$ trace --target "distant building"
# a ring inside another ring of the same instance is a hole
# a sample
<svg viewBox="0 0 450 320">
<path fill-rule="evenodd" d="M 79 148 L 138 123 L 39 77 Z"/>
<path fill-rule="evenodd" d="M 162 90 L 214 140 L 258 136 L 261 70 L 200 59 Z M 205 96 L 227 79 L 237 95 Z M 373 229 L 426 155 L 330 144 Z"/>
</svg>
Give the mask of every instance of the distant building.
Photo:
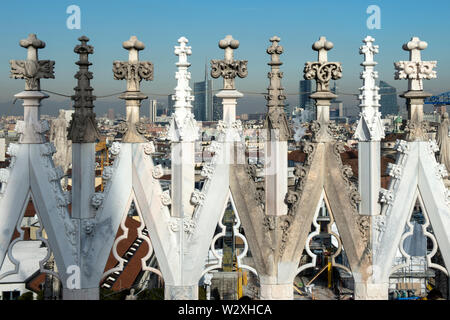
<svg viewBox="0 0 450 320">
<path fill-rule="evenodd" d="M 107 117 L 109 120 L 114 121 L 115 119 L 115 114 L 114 109 L 110 108 L 111 109 L 108 109 Z"/>
<path fill-rule="evenodd" d="M 157 100 L 150 100 L 149 103 L 149 119 L 151 123 L 152 123 L 156 122 L 157 112 Z"/>
<path fill-rule="evenodd" d="M 399 106 L 397 102 L 397 93 L 396 88 L 383 81 L 380 81 L 379 86 L 379 93 L 381 96 L 380 102 L 381 108 L 382 117 L 385 117 L 390 114 L 391 115 L 398 115 L 400 110 L 399 111 Z"/>
<path fill-rule="evenodd" d="M 169 94 L 168 97 L 168 115 L 172 115 L 173 111 L 174 113 L 174 107 L 175 103 L 174 96 L 176 95 L 172 94 Z"/>
<path fill-rule="evenodd" d="M 314 107 L 314 101 L 309 96 L 313 93 L 312 90 L 312 80 L 300 80 L 299 85 L 299 108 L 302 108 L 307 116 L 308 119 L 303 119 L 306 121 L 312 120 L 314 116 L 315 112 Z"/>
<path fill-rule="evenodd" d="M 213 96 L 213 121 L 218 121 L 223 119 L 223 111 L 222 98 L 216 97 L 218 96 Z"/>
<path fill-rule="evenodd" d="M 213 121 L 213 103 L 212 84 L 212 80 L 208 79 L 207 68 L 205 64 L 205 77 L 204 81 L 200 82 L 194 82 L 194 111 L 195 117 L 197 121 Z"/>
</svg>

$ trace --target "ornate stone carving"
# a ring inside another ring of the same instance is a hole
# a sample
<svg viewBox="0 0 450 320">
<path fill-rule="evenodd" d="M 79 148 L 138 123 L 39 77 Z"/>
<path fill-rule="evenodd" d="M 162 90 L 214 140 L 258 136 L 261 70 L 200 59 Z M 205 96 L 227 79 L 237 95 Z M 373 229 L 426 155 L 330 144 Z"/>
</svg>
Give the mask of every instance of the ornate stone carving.
<svg viewBox="0 0 450 320">
<path fill-rule="evenodd" d="M 205 163 L 202 168 L 201 173 L 202 176 L 208 178 L 206 179 L 211 179 L 212 176 L 214 172 L 214 165 L 213 165 L 210 163 Z"/>
<path fill-rule="evenodd" d="M 26 60 L 10 60 L 11 69 L 11 73 L 10 77 L 16 79 L 25 79 L 25 90 L 40 91 L 40 79 L 45 78 L 54 78 L 54 72 L 53 70 L 55 62 L 50 60 L 38 60 L 38 49 L 45 48 L 45 42 L 38 39 L 35 34 L 29 34 L 28 38 L 24 39 L 19 42 L 20 46 L 26 48 L 28 51 Z"/>
<path fill-rule="evenodd" d="M 396 145 L 395 143 L 394 149 L 401 153 L 405 154 L 405 155 L 409 153 L 410 149 L 408 142 L 403 140 L 396 140 Z"/>
<path fill-rule="evenodd" d="M 388 175 L 389 175 L 395 179 L 400 179 L 403 171 L 403 169 L 402 165 L 398 164 L 396 164 L 388 163 L 387 170 Z"/>
<path fill-rule="evenodd" d="M 160 165 L 155 166 L 153 169 L 153 177 L 156 179 L 158 179 L 162 177 L 163 175 L 164 177 L 164 171 L 162 165 L 158 164 Z"/>
<path fill-rule="evenodd" d="M 194 220 L 187 218 L 186 217 L 183 221 L 183 229 L 186 234 L 191 235 L 195 232 L 196 224 Z"/>
<path fill-rule="evenodd" d="M 436 176 L 440 178 L 444 178 L 448 176 L 448 173 L 444 164 L 437 164 L 436 162 L 435 170 Z"/>
<path fill-rule="evenodd" d="M 155 147 L 153 141 L 151 141 L 149 142 L 144 144 L 144 153 L 148 155 L 150 155 L 156 152 Z"/>
<path fill-rule="evenodd" d="M 395 79 L 408 79 L 408 91 L 400 95 L 407 100 L 408 118 L 407 124 L 405 130 L 407 133 L 406 140 L 411 141 L 428 141 L 427 133 L 429 126 L 427 122 L 423 121 L 423 102 L 425 98 L 432 95 L 423 91 L 423 79 L 429 79 L 436 78 L 436 73 L 433 69 L 437 63 L 436 61 L 422 61 L 420 52 L 428 47 L 427 43 L 421 40 L 417 37 L 413 37 L 409 42 L 403 45 L 403 49 L 410 52 L 410 61 L 405 61 L 395 62 L 394 65 L 396 70 Z"/>
<path fill-rule="evenodd" d="M 145 133 L 145 126 L 139 122 L 139 109 L 134 107 L 140 107 L 141 101 L 147 98 L 147 96 L 140 92 L 140 82 L 144 80 L 148 81 L 153 80 L 153 63 L 146 61 L 139 61 L 139 51 L 144 49 L 145 45 L 134 36 L 131 36 L 129 40 L 123 42 L 122 47 L 129 51 L 129 58 L 127 62 L 121 61 L 113 61 L 113 74 L 115 80 L 126 80 L 127 84 L 127 91 L 118 97 L 126 101 L 127 111 L 126 122 L 121 129 L 124 136 L 122 141 L 129 143 L 139 143 L 146 142 L 146 139 L 140 135 Z"/>
<path fill-rule="evenodd" d="M 219 41 L 219 47 L 225 50 L 224 59 L 222 60 L 211 60 L 211 76 L 214 78 L 223 77 L 224 81 L 224 90 L 235 90 L 235 85 L 234 80 L 237 75 L 241 78 L 245 78 L 248 74 L 247 65 L 247 60 L 234 60 L 233 55 L 233 50 L 239 48 L 239 41 L 234 39 L 233 39 L 231 35 L 227 35 L 224 39 Z"/>
<path fill-rule="evenodd" d="M 364 70 L 361 74 L 361 79 L 363 79 L 363 87 L 359 89 L 361 93 L 359 96 L 361 112 L 357 127 L 355 131 L 355 137 L 360 141 L 379 141 L 385 137 L 384 127 L 381 121 L 381 113 L 378 111 L 380 96 L 378 92 L 379 88 L 376 85 L 376 80 L 378 77 L 378 73 L 374 70 L 374 66 L 377 64 L 374 60 L 374 54 L 378 53 L 378 46 L 372 43 L 376 40 L 368 35 L 363 41 L 365 44 L 360 47 L 360 54 L 364 54 L 365 58 L 364 62 L 360 65 L 364 66 Z"/>
<path fill-rule="evenodd" d="M 327 62 L 327 52 L 333 48 L 333 42 L 327 41 L 325 37 L 319 37 L 321 38 L 312 45 L 313 50 L 318 51 L 318 61 L 312 62 L 306 62 L 304 69 L 304 78 L 307 80 L 316 80 L 317 87 L 316 92 L 329 92 L 329 83 L 331 79 L 336 80 L 340 79 L 342 76 L 342 68 L 341 63 L 335 62 Z"/>
<path fill-rule="evenodd" d="M 191 94 L 192 90 L 189 85 L 189 81 L 192 75 L 187 71 L 190 64 L 187 60 L 188 55 L 192 55 L 191 46 L 187 46 L 188 40 L 184 37 L 180 37 L 178 41 L 180 45 L 175 47 L 175 54 L 180 58 L 177 64 L 178 70 L 176 73 L 177 85 L 175 89 L 175 96 L 172 98 L 175 100 L 174 109 L 174 113 L 169 125 L 168 137 L 173 141 L 195 141 L 198 137 L 199 128 L 191 111 L 192 107 L 191 102 L 195 99 Z"/>
<path fill-rule="evenodd" d="M 410 61 L 403 61 L 395 62 L 394 65 L 396 70 L 395 79 L 408 79 L 408 90 L 420 91 L 423 90 L 423 83 L 422 79 L 431 79 L 436 78 L 436 73 L 433 69 L 436 65 L 438 61 L 421 61 L 421 56 L 420 51 L 426 49 L 428 45 L 425 41 L 421 41 L 418 37 L 412 37 L 410 41 L 402 46 L 403 49 L 410 52 Z"/>
<path fill-rule="evenodd" d="M 72 115 L 68 130 L 68 139 L 73 141 L 71 143 L 95 143 L 100 138 L 95 117 L 93 101 L 96 99 L 92 94 L 93 89 L 90 85 L 90 80 L 93 79 L 93 74 L 88 69 L 91 64 L 88 59 L 88 55 L 94 52 L 93 47 L 87 44 L 90 38 L 83 36 L 78 39 L 81 43 L 75 47 L 74 52 L 80 55 L 79 61 L 75 63 L 79 66 L 79 70 L 75 76 L 77 80 L 77 85 L 74 89 L 76 93 L 71 98 L 74 102 L 75 111 Z"/>
<path fill-rule="evenodd" d="M 108 166 L 104 167 L 102 174 L 102 178 L 105 180 L 111 180 L 113 175 L 114 170 L 113 169 L 111 166 Z"/>
<path fill-rule="evenodd" d="M 367 243 L 369 241 L 370 233 L 370 216 L 365 216 L 359 215 L 358 218 L 358 225 L 359 231 L 361 235 L 363 241 Z"/>
<path fill-rule="evenodd" d="M 395 195 L 393 191 L 382 188 L 380 188 L 380 200 L 378 200 L 382 203 L 386 203 L 388 205 L 392 205 L 395 199 Z"/>
<path fill-rule="evenodd" d="M 263 222 L 264 231 L 266 232 L 275 230 L 276 228 L 276 220 L 277 222 L 276 216 L 265 216 Z"/>
<path fill-rule="evenodd" d="M 94 193 L 91 199 L 91 206 L 97 210 L 103 203 L 104 198 L 104 194 L 102 193 Z"/>
<path fill-rule="evenodd" d="M 116 156 L 120 153 L 121 145 L 119 142 L 113 142 L 110 148 L 109 147 L 109 152 L 112 156 Z"/>
<path fill-rule="evenodd" d="M 161 203 L 165 206 L 167 206 L 171 204 L 171 199 L 169 190 L 165 190 L 167 191 L 162 192 L 161 197 Z"/>
<path fill-rule="evenodd" d="M 197 189 L 195 189 L 191 196 L 191 200 L 190 200 L 193 205 L 199 205 L 199 206 L 203 205 L 205 198 L 205 194 L 199 190 Z"/>
<path fill-rule="evenodd" d="M 2 168 L 0 170 L 0 194 L 4 194 L 6 190 L 6 185 L 8 181 L 10 173 L 8 169 Z"/>
</svg>

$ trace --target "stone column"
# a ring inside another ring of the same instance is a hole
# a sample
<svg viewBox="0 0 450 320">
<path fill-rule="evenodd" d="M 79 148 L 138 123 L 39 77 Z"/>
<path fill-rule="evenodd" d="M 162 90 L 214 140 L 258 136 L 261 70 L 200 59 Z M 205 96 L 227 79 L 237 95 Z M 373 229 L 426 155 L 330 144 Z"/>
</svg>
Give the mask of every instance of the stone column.
<svg viewBox="0 0 450 320">
<path fill-rule="evenodd" d="M 123 42 L 123 48 L 129 51 L 129 58 L 127 62 L 119 61 L 113 61 L 113 72 L 115 80 L 121 80 L 125 79 L 127 82 L 127 91 L 118 97 L 126 101 L 126 122 L 120 129 L 124 135 L 122 141 L 124 143 L 144 143 L 148 141 L 141 135 L 146 130 L 140 122 L 139 110 L 141 105 L 141 101 L 148 97 L 140 92 L 140 82 L 143 80 L 153 80 L 153 63 L 146 61 L 139 61 L 139 51 L 145 48 L 145 44 L 138 40 L 136 36 L 131 36 L 129 40 Z"/>
<path fill-rule="evenodd" d="M 268 47 L 267 52 L 271 57 L 271 61 L 267 64 L 272 67 L 268 75 L 270 83 L 266 97 L 267 103 L 267 112 L 265 126 L 267 139 L 265 145 L 265 206 L 267 215 L 276 216 L 286 215 L 287 211 L 287 206 L 285 202 L 285 196 L 287 192 L 288 186 L 287 153 L 288 154 L 287 142 L 291 133 L 289 128 L 284 110 L 284 101 L 285 99 L 284 90 L 281 85 L 281 80 L 284 74 L 279 70 L 282 63 L 279 57 L 283 52 L 283 47 L 279 45 L 280 38 L 275 36 L 270 39 L 272 45 Z"/>
<path fill-rule="evenodd" d="M 93 89 L 90 85 L 90 81 L 93 77 L 93 73 L 89 71 L 89 67 L 92 63 L 88 59 L 88 55 L 94 52 L 93 47 L 87 44 L 89 38 L 83 36 L 78 39 L 81 43 L 74 48 L 74 52 L 79 54 L 79 59 L 76 63 L 79 67 L 79 71 L 76 73 L 77 85 L 74 89 L 75 93 L 72 97 L 74 104 L 75 111 L 72 115 L 68 130 L 68 139 L 72 141 L 72 210 L 71 215 L 72 219 L 77 220 L 80 226 L 90 222 L 94 217 L 95 213 L 91 204 L 91 200 L 95 192 L 95 146 L 100 137 L 98 131 L 95 117 L 93 101 L 96 99 L 92 94 Z M 85 297 L 95 300 L 99 299 L 98 292 L 99 283 L 90 283 L 84 279 L 83 272 L 83 268 L 85 263 L 82 258 L 81 251 L 84 241 L 83 237 L 84 233 L 80 231 L 79 238 L 79 244 L 81 287 L 80 289 L 63 289 L 63 299 L 75 299 L 78 297 Z"/>
</svg>

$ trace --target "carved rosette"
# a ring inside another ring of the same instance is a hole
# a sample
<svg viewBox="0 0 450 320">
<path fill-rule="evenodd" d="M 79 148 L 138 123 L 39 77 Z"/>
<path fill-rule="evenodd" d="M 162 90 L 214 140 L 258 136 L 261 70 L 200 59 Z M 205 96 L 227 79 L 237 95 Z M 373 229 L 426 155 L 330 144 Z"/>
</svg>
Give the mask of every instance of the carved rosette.
<svg viewBox="0 0 450 320">
<path fill-rule="evenodd" d="M 150 155 L 156 152 L 155 147 L 153 141 L 151 141 L 149 142 L 144 144 L 144 153 L 148 155 Z"/>
<path fill-rule="evenodd" d="M 205 198 L 205 194 L 199 190 L 197 189 L 195 189 L 192 194 L 190 200 L 191 204 L 200 206 L 203 205 Z"/>
<path fill-rule="evenodd" d="M 158 179 L 164 176 L 164 171 L 162 165 L 158 164 L 160 165 L 155 166 L 153 169 L 153 173 L 152 173 L 154 178 L 157 179 Z"/>
<path fill-rule="evenodd" d="M 439 151 L 439 147 L 436 142 L 435 140 L 429 140 L 428 143 L 428 149 L 430 153 L 430 154 L 434 156 L 435 153 Z"/>
<path fill-rule="evenodd" d="M 380 197 L 379 201 L 388 205 L 392 205 L 395 199 L 395 195 L 393 191 L 382 188 L 380 188 L 380 193 L 379 191 Z"/>
<path fill-rule="evenodd" d="M 409 153 L 410 149 L 410 147 L 408 142 L 403 140 L 396 140 L 396 145 L 395 143 L 394 149 L 401 153 L 405 154 L 406 156 Z"/>
<path fill-rule="evenodd" d="M 118 142 L 113 142 L 110 148 L 109 149 L 109 153 L 113 156 L 117 156 L 120 152 L 121 148 L 121 144 Z"/>
<path fill-rule="evenodd" d="M 112 179 L 113 174 L 114 170 L 111 166 L 105 166 L 102 173 L 102 178 L 107 181 Z"/>
<path fill-rule="evenodd" d="M 171 203 L 171 199 L 169 190 L 165 190 L 167 191 L 162 192 L 161 197 L 161 203 L 165 206 L 169 206 Z"/>
<path fill-rule="evenodd" d="M 396 164 L 388 163 L 387 170 L 388 175 L 398 180 L 401 178 L 403 171 L 403 166 L 398 164 Z"/>
<path fill-rule="evenodd" d="M 440 164 L 436 163 L 435 168 L 435 173 L 438 178 L 442 178 L 442 179 L 448 176 L 448 173 L 444 164 Z"/>
<path fill-rule="evenodd" d="M 98 209 L 103 203 L 103 202 L 105 195 L 102 193 L 94 193 L 92 197 L 91 198 L 91 205 L 94 209 L 98 210 Z"/>
</svg>

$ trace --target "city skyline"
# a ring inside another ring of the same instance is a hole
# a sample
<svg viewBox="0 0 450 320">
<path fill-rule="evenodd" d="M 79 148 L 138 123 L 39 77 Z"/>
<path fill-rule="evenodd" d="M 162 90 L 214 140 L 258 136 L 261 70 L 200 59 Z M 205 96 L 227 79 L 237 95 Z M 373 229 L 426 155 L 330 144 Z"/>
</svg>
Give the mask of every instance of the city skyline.
<svg viewBox="0 0 450 320">
<path fill-rule="evenodd" d="M 271 3 L 267 1 L 250 1 L 227 15 L 228 23 L 219 22 L 215 19 L 221 7 L 221 3 L 198 1 L 188 4 L 181 1 L 170 1 L 166 3 L 140 3 L 140 10 L 130 9 L 123 3 L 97 1 L 93 3 L 81 0 L 76 3 L 81 9 L 81 30 L 69 30 L 66 26 L 66 8 L 73 3 L 66 1 L 59 1 L 51 6 L 43 5 L 49 1 L 30 2 L 26 10 L 22 10 L 17 3 L 5 3 L 1 23 L 11 31 L 4 35 L 4 46 L 9 49 L 0 52 L 0 114 L 14 114 L 13 95 L 23 90 L 23 83 L 9 78 L 9 59 L 25 59 L 26 51 L 17 44 L 30 33 L 36 33 L 47 45 L 40 53 L 41 59 L 55 59 L 55 79 L 42 80 L 42 89 L 72 96 L 76 81 L 73 77 L 76 72 L 76 55 L 72 52 L 78 37 L 85 34 L 91 39 L 90 43 L 94 46 L 91 69 L 94 75 L 92 85 L 94 89 L 96 112 L 103 114 L 111 106 L 118 114 L 124 107 L 124 103 L 116 97 L 102 98 L 100 97 L 125 90 L 123 83 L 114 81 L 111 70 L 113 61 L 125 59 L 126 53 L 120 45 L 132 35 L 137 35 L 147 46 L 140 54 L 141 60 L 151 61 L 155 66 L 154 81 L 142 84 L 142 89 L 149 97 L 165 103 L 168 95 L 174 93 L 176 62 L 173 47 L 180 36 L 186 36 L 192 49 L 190 60 L 191 85 L 203 79 L 205 60 L 222 58 L 223 54 L 217 46 L 218 41 L 228 33 L 241 42 L 235 53 L 235 58 L 248 60 L 249 75 L 247 79 L 237 79 L 237 88 L 246 96 L 239 101 L 238 113 L 262 112 L 265 108 L 264 94 L 267 90 L 268 57 L 265 51 L 271 36 L 278 35 L 284 48 L 281 70 L 284 74 L 283 83 L 290 106 L 298 105 L 298 81 L 303 79 L 302 72 L 305 61 L 314 61 L 317 57 L 310 50 L 312 43 L 322 35 L 334 43 L 334 48 L 330 56 L 331 61 L 343 62 L 343 77 L 339 84 L 341 93 L 357 94 L 360 86 L 361 59 L 358 50 L 365 35 L 372 35 L 380 47 L 380 51 L 376 58 L 379 78 L 394 86 L 399 94 L 406 90 L 406 85 L 394 80 L 393 62 L 407 59 L 408 55 L 400 46 L 415 34 L 429 43 L 424 58 L 438 61 L 437 68 L 438 79 L 430 81 L 427 90 L 435 94 L 448 91 L 450 60 L 446 55 L 450 48 L 450 43 L 441 40 L 442 35 L 436 31 L 450 28 L 449 20 L 438 18 L 450 9 L 450 3 L 443 1 L 433 1 L 437 6 L 415 9 L 412 1 L 387 2 L 353 1 L 337 4 L 327 0 L 319 4 L 284 1 L 278 2 L 279 14 L 283 19 L 275 24 L 266 25 L 265 21 L 272 19 Z M 379 5 L 381 12 L 381 29 L 368 30 L 366 23 L 369 16 L 365 11 L 370 4 Z M 55 104 L 69 109 L 70 98 L 53 95 L 43 103 L 45 109 L 56 114 Z M 311 12 L 321 12 L 321 23 L 314 26 L 314 32 L 310 31 L 313 18 Z M 341 95 L 339 99 L 346 105 L 358 103 L 355 97 Z M 126 9 L 135 15 L 135 19 L 125 23 L 121 12 Z M 167 19 L 166 13 L 175 5 L 181 9 Z M 21 10 L 21 20 L 6 13 Z M 215 89 L 222 88 L 221 80 L 211 80 Z M 437 18 L 432 20 L 422 18 L 431 14 Z M 54 17 L 43 22 L 45 15 Z M 402 24 L 409 28 L 397 28 Z M 339 21 L 339 28 L 334 27 Z"/>
</svg>

